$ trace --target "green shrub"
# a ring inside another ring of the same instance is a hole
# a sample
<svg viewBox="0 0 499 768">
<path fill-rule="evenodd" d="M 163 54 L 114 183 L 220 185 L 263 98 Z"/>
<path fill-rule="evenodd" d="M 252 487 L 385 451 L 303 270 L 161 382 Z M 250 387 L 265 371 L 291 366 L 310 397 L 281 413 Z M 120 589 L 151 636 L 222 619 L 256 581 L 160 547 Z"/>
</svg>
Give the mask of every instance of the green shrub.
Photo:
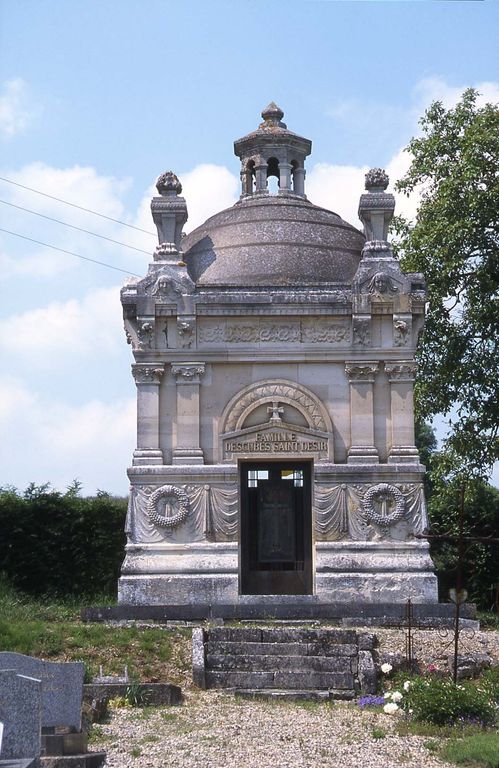
<svg viewBox="0 0 499 768">
<path fill-rule="evenodd" d="M 414 719 L 428 722 L 438 725 L 473 723 L 484 726 L 494 725 L 495 719 L 495 712 L 494 699 L 488 686 L 479 685 L 469 682 L 456 685 L 448 679 L 420 679 L 413 680 L 409 691 L 405 698 L 404 705 L 411 713 Z"/>
<path fill-rule="evenodd" d="M 48 485 L 40 486 L 30 485 L 23 494 L 14 489 L 0 490 L 0 569 L 14 586 L 31 595 L 69 596 L 74 595 L 94 595 L 100 592 L 114 593 L 124 552 L 124 524 L 126 512 L 126 500 L 112 497 L 100 491 L 95 497 L 82 498 L 79 494 L 79 486 L 75 482 L 64 494 L 51 490 Z"/>
</svg>

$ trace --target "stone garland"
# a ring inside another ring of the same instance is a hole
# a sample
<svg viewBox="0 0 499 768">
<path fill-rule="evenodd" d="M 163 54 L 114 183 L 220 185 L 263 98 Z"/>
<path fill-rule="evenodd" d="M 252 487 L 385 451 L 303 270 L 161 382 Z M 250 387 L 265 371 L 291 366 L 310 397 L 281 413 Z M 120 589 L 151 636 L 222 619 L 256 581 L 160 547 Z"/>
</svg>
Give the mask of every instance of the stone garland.
<svg viewBox="0 0 499 768">
<path fill-rule="evenodd" d="M 385 527 L 392 525 L 401 520 L 405 515 L 406 509 L 405 498 L 401 491 L 393 485 L 385 483 L 381 483 L 369 488 L 364 496 L 363 503 L 363 509 L 364 515 L 367 521 Z M 388 515 L 379 514 L 375 509 L 373 502 L 379 499 L 388 496 L 392 496 L 395 500 L 395 509 Z"/>
</svg>

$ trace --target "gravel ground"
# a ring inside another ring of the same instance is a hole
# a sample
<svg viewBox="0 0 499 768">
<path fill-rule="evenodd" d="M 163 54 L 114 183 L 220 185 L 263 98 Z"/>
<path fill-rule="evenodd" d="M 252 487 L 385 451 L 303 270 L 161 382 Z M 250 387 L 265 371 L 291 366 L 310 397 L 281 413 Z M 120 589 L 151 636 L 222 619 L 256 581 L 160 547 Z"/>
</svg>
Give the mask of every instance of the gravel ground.
<svg viewBox="0 0 499 768">
<path fill-rule="evenodd" d="M 90 749 L 105 749 L 109 768 L 198 768 L 299 768 L 316 766 L 350 768 L 417 768 L 449 765 L 436 758 L 424 745 L 428 737 L 397 735 L 396 728 L 398 715 L 389 716 L 384 713 L 358 709 L 355 703 L 309 704 L 261 702 L 242 700 L 222 691 L 200 691 L 189 685 L 185 690 L 185 701 L 181 707 L 150 709 L 112 709 L 110 723 L 98 725 L 99 741 L 94 739 Z M 417 633 L 415 640 L 418 657 L 443 667 L 450 649 L 451 636 L 434 630 Z M 499 659 L 499 634 L 492 632 L 472 632 L 462 631 L 462 652 L 486 652 Z M 404 652 L 404 632 L 376 629 L 381 652 Z M 380 729 L 385 735 L 381 738 L 374 738 L 373 729 Z"/>
</svg>

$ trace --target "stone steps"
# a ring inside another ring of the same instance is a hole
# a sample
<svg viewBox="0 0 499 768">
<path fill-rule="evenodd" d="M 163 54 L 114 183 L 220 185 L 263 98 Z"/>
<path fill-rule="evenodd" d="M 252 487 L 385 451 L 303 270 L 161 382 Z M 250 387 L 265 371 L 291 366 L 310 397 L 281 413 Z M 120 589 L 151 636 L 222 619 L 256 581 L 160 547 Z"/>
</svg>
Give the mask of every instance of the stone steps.
<svg viewBox="0 0 499 768">
<path fill-rule="evenodd" d="M 372 634 L 352 630 L 285 628 L 244 628 L 219 627 L 211 629 L 194 628 L 193 633 L 193 681 L 202 688 L 220 688 L 236 690 L 241 694 L 245 691 L 255 697 L 267 691 L 268 697 L 279 698 L 287 692 L 294 698 L 307 697 L 312 691 L 315 698 L 329 697 L 350 699 L 359 693 L 374 693 L 376 686 L 376 673 L 373 656 L 376 640 Z"/>
</svg>

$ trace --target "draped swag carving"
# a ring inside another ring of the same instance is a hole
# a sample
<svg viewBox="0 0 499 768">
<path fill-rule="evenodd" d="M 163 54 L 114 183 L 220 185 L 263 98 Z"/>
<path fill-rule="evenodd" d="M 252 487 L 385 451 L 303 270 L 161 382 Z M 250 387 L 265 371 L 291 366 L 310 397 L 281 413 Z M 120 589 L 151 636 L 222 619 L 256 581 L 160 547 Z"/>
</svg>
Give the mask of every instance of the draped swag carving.
<svg viewBox="0 0 499 768">
<path fill-rule="evenodd" d="M 197 486 L 183 484 L 180 488 L 187 494 L 189 501 L 189 512 L 185 521 L 177 527 L 169 529 L 157 526 L 151 521 L 147 508 L 150 496 L 157 489 L 152 486 L 131 489 L 127 513 L 126 532 L 130 543 L 158 543 L 163 541 L 183 543 L 206 540 L 217 541 L 230 541 L 237 540 L 238 528 L 238 493 L 236 485 L 220 488 L 203 485 Z"/>
<path fill-rule="evenodd" d="M 405 500 L 405 514 L 402 520 L 384 529 L 367 521 L 363 512 L 363 497 L 372 485 L 354 484 L 355 485 L 316 486 L 314 495 L 315 519 L 315 537 L 317 541 L 356 540 L 370 540 L 382 538 L 401 539 L 422 533 L 428 525 L 423 488 L 420 484 L 397 485 Z"/>
</svg>

